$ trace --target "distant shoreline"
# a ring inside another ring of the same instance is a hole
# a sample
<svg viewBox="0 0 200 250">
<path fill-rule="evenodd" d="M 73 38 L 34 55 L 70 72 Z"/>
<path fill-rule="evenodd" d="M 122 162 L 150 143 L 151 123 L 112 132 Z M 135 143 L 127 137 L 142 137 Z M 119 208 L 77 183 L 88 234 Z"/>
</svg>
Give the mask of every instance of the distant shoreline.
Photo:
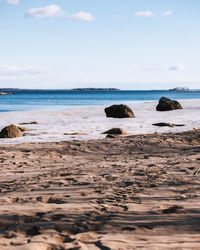
<svg viewBox="0 0 200 250">
<path fill-rule="evenodd" d="M 0 93 L 4 94 L 8 94 L 8 91 L 122 91 L 121 89 L 115 88 L 81 88 L 65 89 L 29 89 L 13 88 L 0 88 Z"/>
<path fill-rule="evenodd" d="M 32 89 L 14 88 L 0 88 L 0 95 L 10 95 L 14 93 L 12 92 L 28 91 L 26 92 L 37 91 L 74 91 L 92 91 L 90 92 L 97 91 L 105 91 L 116 92 L 121 91 L 119 92 L 128 91 L 139 91 L 137 92 L 143 91 L 147 91 L 145 92 L 152 91 L 164 91 L 169 92 L 167 91 L 173 92 L 171 91 L 186 92 L 196 92 L 200 91 L 200 89 L 184 89 L 180 88 L 164 89 L 144 89 L 146 90 L 140 89 L 142 90 L 136 89 L 136 90 L 134 89 L 124 90 L 116 88 L 82 88 L 64 89 Z"/>
<path fill-rule="evenodd" d="M 9 92 L 4 92 L 0 91 L 0 95 L 13 95 L 15 93 Z"/>
</svg>

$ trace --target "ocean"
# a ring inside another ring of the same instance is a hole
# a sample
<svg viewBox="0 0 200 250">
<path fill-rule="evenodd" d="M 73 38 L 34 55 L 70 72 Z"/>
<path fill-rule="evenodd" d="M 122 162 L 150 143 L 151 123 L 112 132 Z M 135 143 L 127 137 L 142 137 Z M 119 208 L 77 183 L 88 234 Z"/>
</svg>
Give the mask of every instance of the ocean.
<svg viewBox="0 0 200 250">
<path fill-rule="evenodd" d="M 178 100 L 185 99 L 200 99 L 200 91 L 170 91 L 166 90 L 132 91 L 89 91 L 55 90 L 14 90 L 15 95 L 0 95 L 0 112 L 17 111 L 52 110 L 62 110 L 69 106 L 96 106 L 114 104 L 124 103 L 125 104 L 144 101 L 155 101 L 160 99 L 160 97 L 165 96 L 169 98 Z"/>
</svg>

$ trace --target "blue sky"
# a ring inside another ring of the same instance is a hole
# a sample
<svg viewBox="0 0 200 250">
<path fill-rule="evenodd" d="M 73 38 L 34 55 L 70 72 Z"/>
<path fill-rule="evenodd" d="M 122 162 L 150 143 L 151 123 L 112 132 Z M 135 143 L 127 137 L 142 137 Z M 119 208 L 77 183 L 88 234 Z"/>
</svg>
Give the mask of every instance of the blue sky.
<svg viewBox="0 0 200 250">
<path fill-rule="evenodd" d="M 200 0 L 44 0 L 0 0 L 0 29 L 1 33 L 0 40 L 1 47 L 0 52 L 0 87 L 37 88 L 61 88 L 96 87 L 115 87 L 123 89 L 166 89 L 178 86 L 187 86 L 191 88 L 200 88 L 200 14 Z"/>
</svg>

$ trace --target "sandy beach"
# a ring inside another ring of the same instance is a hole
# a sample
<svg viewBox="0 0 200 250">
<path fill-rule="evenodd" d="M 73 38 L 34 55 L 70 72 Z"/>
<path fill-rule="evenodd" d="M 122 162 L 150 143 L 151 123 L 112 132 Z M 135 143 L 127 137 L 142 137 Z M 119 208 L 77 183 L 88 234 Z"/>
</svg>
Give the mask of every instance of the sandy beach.
<svg viewBox="0 0 200 250">
<path fill-rule="evenodd" d="M 25 249 L 107 249 L 199 249 L 200 240 L 199 231 L 200 217 L 199 213 L 200 201 L 199 180 L 200 150 L 200 130 L 196 129 L 189 132 L 175 133 L 160 133 L 140 135 L 83 141 L 78 140 L 58 142 L 0 145 L 1 178 L 0 185 L 0 250 Z"/>
</svg>

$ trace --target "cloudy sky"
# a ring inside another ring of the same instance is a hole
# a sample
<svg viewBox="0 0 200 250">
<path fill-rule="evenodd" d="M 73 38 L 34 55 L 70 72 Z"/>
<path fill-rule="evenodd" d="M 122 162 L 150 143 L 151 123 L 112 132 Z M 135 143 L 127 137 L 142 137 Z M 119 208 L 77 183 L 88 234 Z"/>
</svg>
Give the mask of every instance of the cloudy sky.
<svg viewBox="0 0 200 250">
<path fill-rule="evenodd" d="M 200 0 L 0 0 L 0 87 L 37 88 L 61 88 L 96 87 L 115 87 L 123 89 L 166 89 L 178 86 L 187 86 L 191 88 L 200 88 Z"/>
</svg>

